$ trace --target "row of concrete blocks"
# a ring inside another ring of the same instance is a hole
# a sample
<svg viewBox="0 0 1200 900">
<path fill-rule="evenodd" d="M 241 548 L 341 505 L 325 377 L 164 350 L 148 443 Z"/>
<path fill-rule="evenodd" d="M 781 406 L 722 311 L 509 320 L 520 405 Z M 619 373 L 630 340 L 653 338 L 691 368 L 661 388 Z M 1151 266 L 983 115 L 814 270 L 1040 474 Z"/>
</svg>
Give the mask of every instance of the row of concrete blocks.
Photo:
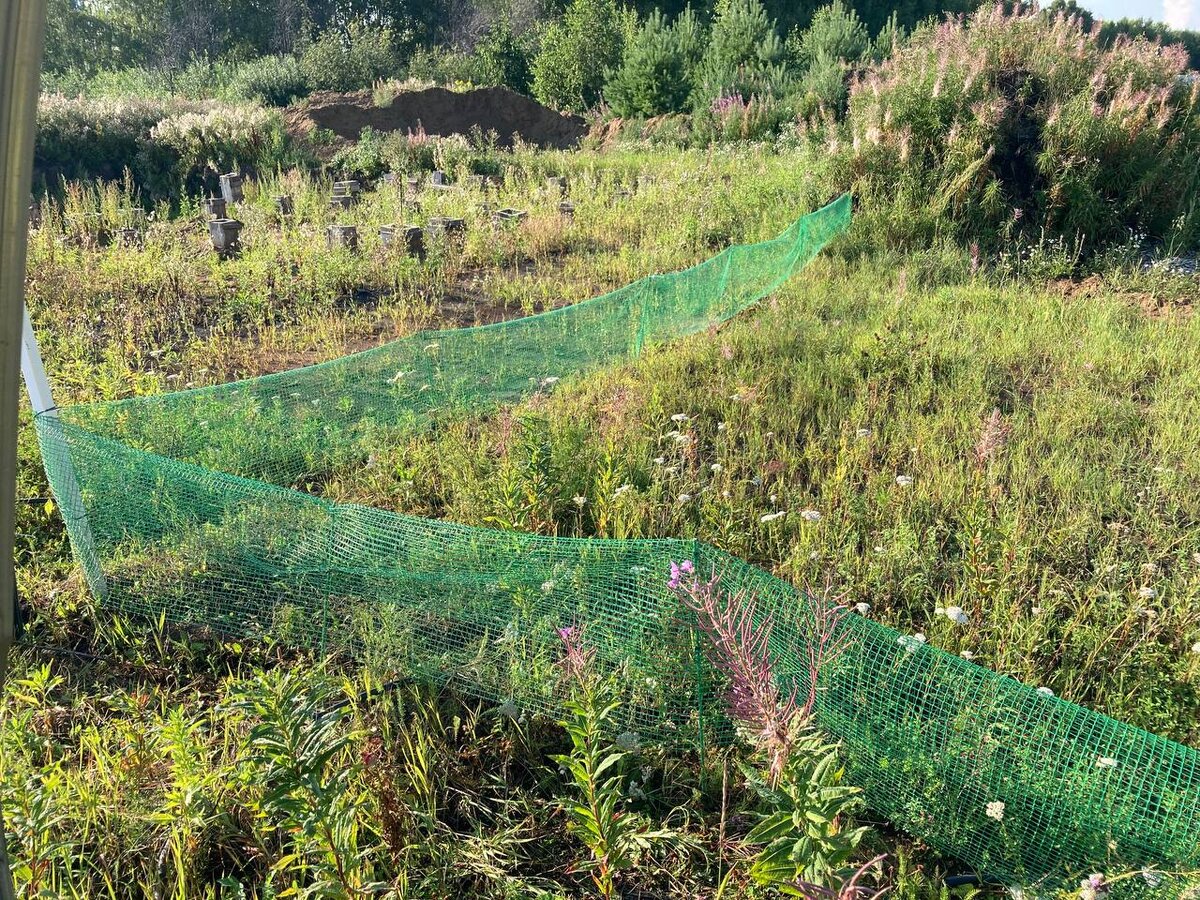
<svg viewBox="0 0 1200 900">
<path fill-rule="evenodd" d="M 244 201 L 244 177 L 236 173 L 228 173 L 220 176 L 221 197 L 208 197 L 203 203 L 209 220 L 236 221 L 228 218 L 228 206 Z M 354 205 L 362 191 L 362 184 L 356 180 L 334 182 L 330 205 L 335 208 L 347 209 Z M 141 232 L 137 229 L 118 229 L 115 236 L 121 246 L 136 246 L 142 241 Z M 278 195 L 273 198 L 279 215 L 288 218 L 294 214 L 294 202 L 290 195 Z M 566 176 L 553 176 L 546 179 L 547 188 L 565 198 L 570 187 Z M 436 170 L 431 174 L 429 185 L 436 189 L 447 189 L 452 187 L 443 171 Z M 41 207 L 31 198 L 29 209 L 29 225 L 33 228 L 41 227 Z M 486 190 L 492 183 L 485 175 L 471 175 L 468 183 L 480 190 Z M 419 193 L 421 182 L 414 175 L 405 179 L 410 194 Z M 564 199 L 558 206 L 564 216 L 573 217 L 574 204 Z M 101 229 L 102 244 L 106 244 L 112 239 L 107 230 Z M 618 190 L 613 196 L 618 199 L 630 196 L 629 190 Z M 395 184 L 396 177 L 393 173 L 383 175 L 384 182 Z M 497 214 L 502 218 L 512 218 L 512 210 L 502 210 Z"/>
<path fill-rule="evenodd" d="M 220 176 L 221 198 L 209 198 L 210 205 L 219 199 L 226 207 L 244 200 L 243 177 L 235 172 Z M 341 208 L 347 208 L 356 202 L 362 190 L 362 184 L 356 180 L 334 182 L 331 200 L 331 205 Z M 547 188 L 563 197 L 568 194 L 569 182 L 565 176 L 553 176 L 546 179 Z M 444 171 L 436 170 L 431 173 L 429 186 L 434 189 L 448 189 L 453 187 Z M 493 183 L 485 175 L 473 175 L 468 178 L 468 185 L 484 191 Z M 291 197 L 280 196 L 275 199 L 281 215 L 291 215 Z M 410 194 L 418 194 L 421 188 L 421 180 L 415 176 L 408 176 L 404 182 Z M 383 176 L 384 183 L 396 184 L 396 173 L 388 173 Z M 214 214 L 218 219 L 224 216 Z"/>
<path fill-rule="evenodd" d="M 425 229 L 415 225 L 385 225 L 380 227 L 380 237 L 385 248 L 390 249 L 400 244 L 409 255 L 424 259 L 426 251 L 425 239 L 458 238 L 465 234 L 466 224 L 465 219 L 449 217 L 432 217 Z M 209 231 L 214 250 L 223 255 L 235 255 L 240 249 L 240 234 L 244 226 L 242 222 L 234 219 L 222 218 L 209 221 Z M 353 251 L 358 249 L 358 226 L 333 224 L 326 228 L 326 243 L 330 249 L 341 248 Z"/>
<path fill-rule="evenodd" d="M 228 202 L 222 197 L 210 197 L 203 202 L 204 209 L 210 220 L 228 219 Z M 485 214 L 490 214 L 494 221 L 525 217 L 523 212 L 507 208 L 492 212 L 489 204 L 485 203 L 480 206 Z M 335 193 L 331 198 L 330 205 L 335 209 L 345 210 L 351 208 L 356 201 L 356 193 Z M 289 195 L 280 195 L 273 198 L 276 205 L 277 212 L 281 218 L 291 217 L 294 212 L 294 203 Z M 573 217 L 575 210 L 574 202 L 563 200 L 558 205 L 559 212 L 564 216 L 569 218 Z"/>
</svg>

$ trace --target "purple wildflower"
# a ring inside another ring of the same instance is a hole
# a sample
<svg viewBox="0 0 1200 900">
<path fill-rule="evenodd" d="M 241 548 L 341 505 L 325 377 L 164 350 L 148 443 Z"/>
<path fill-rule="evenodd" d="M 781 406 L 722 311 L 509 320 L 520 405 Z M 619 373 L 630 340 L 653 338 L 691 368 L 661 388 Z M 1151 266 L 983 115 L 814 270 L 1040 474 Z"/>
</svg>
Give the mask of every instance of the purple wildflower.
<svg viewBox="0 0 1200 900">
<path fill-rule="evenodd" d="M 710 106 L 710 111 L 715 115 L 722 118 L 729 114 L 740 112 L 746 108 L 746 102 L 740 94 L 720 95 L 713 100 Z"/>
<path fill-rule="evenodd" d="M 678 564 L 674 562 L 670 562 L 670 577 L 667 584 L 671 590 L 679 590 L 683 582 L 684 576 L 690 576 L 694 574 L 694 564 L 689 560 L 685 560 Z"/>
</svg>

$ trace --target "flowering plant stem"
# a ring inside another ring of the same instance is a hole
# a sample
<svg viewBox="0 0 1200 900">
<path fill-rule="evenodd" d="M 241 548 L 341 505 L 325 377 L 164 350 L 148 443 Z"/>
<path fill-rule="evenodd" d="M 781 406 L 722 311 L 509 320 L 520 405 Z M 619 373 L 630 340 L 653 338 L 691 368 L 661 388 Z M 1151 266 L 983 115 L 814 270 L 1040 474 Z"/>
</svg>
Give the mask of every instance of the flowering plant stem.
<svg viewBox="0 0 1200 900">
<path fill-rule="evenodd" d="M 675 837 L 671 830 L 650 830 L 642 818 L 621 808 L 624 799 L 620 779 L 621 765 L 628 752 L 616 748 L 609 739 L 610 725 L 619 708 L 619 703 L 611 699 L 610 683 L 591 671 L 595 653 L 585 645 L 579 627 L 563 628 L 559 633 L 564 645 L 562 668 L 571 691 L 571 697 L 565 704 L 567 715 L 562 723 L 572 742 L 572 753 L 552 757 L 568 774 L 578 800 L 565 805 L 570 831 L 588 847 L 591 858 L 578 867 L 589 871 L 601 897 L 614 897 L 618 873 L 633 865 L 639 853 L 658 841 Z"/>
</svg>

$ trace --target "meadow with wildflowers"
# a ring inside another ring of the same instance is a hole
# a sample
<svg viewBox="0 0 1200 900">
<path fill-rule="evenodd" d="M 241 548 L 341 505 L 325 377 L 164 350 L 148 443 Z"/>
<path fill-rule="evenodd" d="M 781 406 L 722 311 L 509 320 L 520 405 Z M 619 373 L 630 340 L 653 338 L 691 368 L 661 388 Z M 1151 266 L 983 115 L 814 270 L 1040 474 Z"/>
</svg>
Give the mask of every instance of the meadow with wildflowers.
<svg viewBox="0 0 1200 900">
<path fill-rule="evenodd" d="M 695 620 L 696 657 L 722 676 L 709 698 L 730 720 L 729 744 L 662 745 L 630 725 L 629 704 L 665 689 L 645 674 L 632 691 L 589 622 L 560 621 L 554 650 L 516 673 L 562 712 L 542 716 L 510 698 L 491 703 L 399 663 L 388 640 L 412 624 L 399 615 L 360 656 L 298 649 L 285 628 L 252 638 L 101 609 L 85 589 L 46 483 L 31 428 L 23 427 L 18 580 L 29 618 L 0 711 L 0 796 L 23 897 L 670 897 L 971 898 L 995 886 L 945 882 L 963 867 L 915 836 L 940 819 L 995 846 L 1038 839 L 1014 829 L 1039 798 L 1009 790 L 953 793 L 903 747 L 917 741 L 898 698 L 887 763 L 902 772 L 904 810 L 884 822 L 866 801 L 879 786 L 856 782 L 855 745 L 819 731 L 822 686 L 850 678 L 856 624 L 867 618 L 897 629 L 888 661 L 938 648 L 942 667 L 972 662 L 1180 743 L 1200 747 L 1200 383 L 1196 277 L 1147 262 L 1194 246 L 1194 199 L 1181 172 L 1194 153 L 1195 87 L 1116 90 L 1103 120 L 1113 165 L 1143 164 L 1129 189 L 1140 197 L 1165 178 L 1181 190 L 1124 207 L 1098 199 L 1113 177 L 1102 165 L 1083 177 L 1061 161 L 1089 151 L 1067 147 L 1037 158 L 1039 194 L 1017 207 L 987 149 L 1004 115 L 954 127 L 980 101 L 965 80 L 991 81 L 988 34 L 1008 34 L 1021 69 L 1044 79 L 1071 68 L 1072 104 L 1099 73 L 1169 78 L 1172 54 L 1120 45 L 1100 54 L 1061 22 L 1038 31 L 1016 18 L 981 12 L 972 25 L 942 26 L 851 86 L 845 130 L 817 134 L 811 121 L 780 142 L 675 150 L 644 146 L 562 153 L 423 139 L 405 159 L 445 168 L 456 188 L 406 199 L 401 186 L 379 182 L 350 210 L 329 209 L 330 175 L 266 171 L 246 184 L 242 254 L 225 260 L 211 253 L 198 198 L 144 205 L 131 184 L 70 183 L 30 236 L 29 304 L 60 404 L 162 393 L 330 360 L 422 329 L 486 323 L 536 313 L 707 258 L 728 244 L 763 239 L 848 184 L 858 192 L 864 213 L 846 236 L 759 306 L 718 329 L 653 346 L 633 363 L 547 383 L 525 402 L 414 434 L 382 435 L 369 454 L 308 473 L 294 487 L 333 501 L 542 536 L 699 539 L 822 597 L 811 641 L 783 679 L 768 659 L 785 626 L 764 627 L 756 593 L 723 592 L 684 554 L 655 574 Z M 1115 860 L 1029 891 L 1095 900 L 1121 891 L 1196 891 L 1197 873 Z M 466 219 L 464 241 L 433 245 L 425 260 L 384 249 L 377 227 L 439 214 Z M 971 741 L 1005 758 L 1027 743 L 974 731 L 972 700 L 944 725 L 955 754 Z M 1079 780 L 1141 778 L 1135 764 L 1115 749 L 1078 762 Z M 913 226 L 912 212 L 939 190 L 932 174 L 961 176 L 960 202 Z M 325 227 L 357 223 L 360 249 L 325 249 Z M 1070 230 L 1094 201 L 1101 242 L 1081 245 Z M 929 124 L 930 136 L 905 150 L 903 113 Z M 1055 110 L 1031 102 L 1021 112 L 1053 136 Z M 492 226 L 491 208 L 527 210 L 518 226 Z M 101 233 L 134 226 L 141 236 L 131 247 L 101 239 Z M 571 216 L 545 178 L 562 175 L 570 181 Z M 1155 796 L 1161 816 L 1181 815 L 1187 799 Z M 195 155 L 192 118 L 170 132 Z M 292 196 L 295 217 L 279 217 L 274 196 Z M 486 171 L 498 184 L 485 193 L 468 179 Z M 1038 69 L 1061 46 L 1065 63 Z"/>
</svg>

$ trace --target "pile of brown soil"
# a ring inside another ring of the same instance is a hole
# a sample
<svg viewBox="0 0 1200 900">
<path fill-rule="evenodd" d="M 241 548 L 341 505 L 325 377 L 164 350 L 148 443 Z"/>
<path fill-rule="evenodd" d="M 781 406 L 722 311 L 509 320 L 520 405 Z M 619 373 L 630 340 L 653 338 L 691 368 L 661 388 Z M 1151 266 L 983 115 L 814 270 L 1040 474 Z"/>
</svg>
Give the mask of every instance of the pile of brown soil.
<svg viewBox="0 0 1200 900">
<path fill-rule="evenodd" d="M 318 92 L 285 112 L 288 130 L 295 137 L 305 136 L 317 128 L 328 130 L 347 142 L 357 140 L 363 128 L 368 126 L 380 132 L 421 130 L 430 135 L 466 134 L 476 125 L 485 133 L 495 131 L 501 146 L 511 147 L 515 136 L 526 142 L 543 148 L 564 149 L 575 147 L 587 130 L 584 120 L 578 117 L 559 113 L 533 100 L 503 87 L 492 87 L 459 92 L 439 87 L 400 92 L 388 106 L 376 106 L 369 91 L 348 93 Z"/>
</svg>

